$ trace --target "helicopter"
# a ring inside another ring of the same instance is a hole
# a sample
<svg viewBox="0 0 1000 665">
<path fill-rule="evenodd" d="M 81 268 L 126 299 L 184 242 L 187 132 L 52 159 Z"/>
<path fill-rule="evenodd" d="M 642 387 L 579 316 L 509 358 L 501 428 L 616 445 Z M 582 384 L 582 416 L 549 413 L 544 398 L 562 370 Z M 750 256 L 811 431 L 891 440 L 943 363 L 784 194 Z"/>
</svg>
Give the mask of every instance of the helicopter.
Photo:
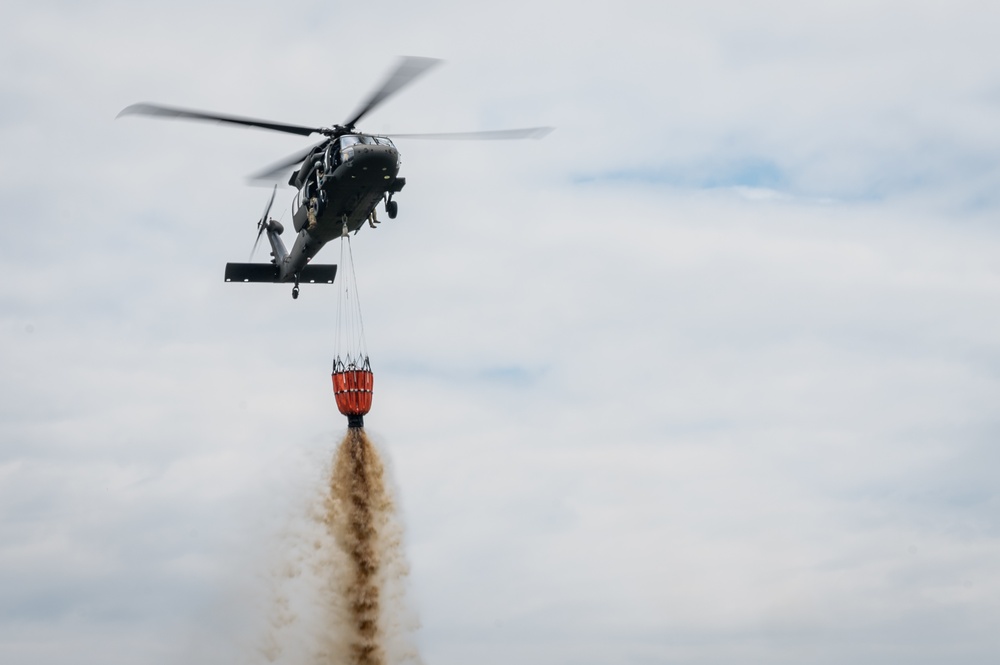
<svg viewBox="0 0 1000 665">
<path fill-rule="evenodd" d="M 292 298 L 298 299 L 300 283 L 334 283 L 337 266 L 309 263 L 324 245 L 335 238 L 358 232 L 367 221 L 373 229 L 377 224 L 376 207 L 382 202 L 387 217 L 394 220 L 398 213 L 398 204 L 394 197 L 406 184 L 405 178 L 399 176 L 400 156 L 392 138 L 456 140 L 540 139 L 554 128 L 542 127 L 474 132 L 423 134 L 368 134 L 356 130 L 356 124 L 384 101 L 441 61 L 433 58 L 407 56 L 400 59 L 383 82 L 347 121 L 328 127 L 309 127 L 244 117 L 184 109 L 148 103 L 138 103 L 126 107 L 116 116 L 140 115 L 220 122 L 306 136 L 317 134 L 325 136 L 321 142 L 295 153 L 251 176 L 252 180 L 272 180 L 295 167 L 287 182 L 298 190 L 291 204 L 292 224 L 297 235 L 290 252 L 282 240 L 284 225 L 268 216 L 277 191 L 277 183 L 257 225 L 257 235 L 251 254 L 251 261 L 262 235 L 266 235 L 272 250 L 270 263 L 227 263 L 225 273 L 226 282 L 246 282 L 293 283 Z"/>
</svg>

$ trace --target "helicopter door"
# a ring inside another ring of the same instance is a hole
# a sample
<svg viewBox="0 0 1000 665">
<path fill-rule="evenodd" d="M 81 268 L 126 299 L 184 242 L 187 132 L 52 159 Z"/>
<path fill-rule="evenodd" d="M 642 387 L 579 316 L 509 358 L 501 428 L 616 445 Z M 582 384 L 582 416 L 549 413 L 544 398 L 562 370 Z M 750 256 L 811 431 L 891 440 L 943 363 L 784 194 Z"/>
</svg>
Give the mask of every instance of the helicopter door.
<svg viewBox="0 0 1000 665">
<path fill-rule="evenodd" d="M 305 187 L 303 190 L 297 193 L 292 202 L 292 213 L 293 225 L 296 232 L 300 232 L 308 223 L 307 208 L 302 202 L 308 200 L 303 198 Z"/>
</svg>

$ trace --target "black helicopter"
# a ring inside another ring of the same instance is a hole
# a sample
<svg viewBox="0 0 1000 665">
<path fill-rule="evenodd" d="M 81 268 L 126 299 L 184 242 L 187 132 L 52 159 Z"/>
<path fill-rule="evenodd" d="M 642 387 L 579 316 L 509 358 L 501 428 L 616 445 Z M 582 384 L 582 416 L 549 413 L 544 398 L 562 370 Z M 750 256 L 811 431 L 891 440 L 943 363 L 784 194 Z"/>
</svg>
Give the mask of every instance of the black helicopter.
<svg viewBox="0 0 1000 665">
<path fill-rule="evenodd" d="M 250 178 L 257 180 L 271 180 L 300 163 L 287 182 L 299 190 L 292 202 L 292 222 L 297 235 L 291 251 L 287 250 L 280 236 L 284 230 L 281 223 L 268 217 L 277 190 L 277 184 L 259 222 L 255 250 L 262 234 L 266 234 L 272 249 L 272 263 L 227 263 L 225 281 L 248 282 L 293 282 L 292 298 L 298 298 L 300 283 L 333 283 L 337 265 L 309 264 L 313 257 L 330 240 L 360 230 L 366 221 L 373 227 L 378 223 L 375 208 L 382 201 L 388 218 L 396 218 L 399 204 L 392 198 L 405 186 L 405 179 L 398 176 L 400 154 L 389 136 L 359 133 L 355 129 L 355 124 L 380 104 L 440 61 L 432 58 L 404 57 L 354 115 L 341 125 L 315 128 L 143 103 L 127 106 L 117 117 L 133 114 L 223 122 L 307 136 L 321 133 L 325 140 L 272 165 Z M 479 132 L 434 134 L 392 134 L 396 138 L 449 139 L 455 140 L 541 138 L 553 130 L 548 127 Z"/>
</svg>

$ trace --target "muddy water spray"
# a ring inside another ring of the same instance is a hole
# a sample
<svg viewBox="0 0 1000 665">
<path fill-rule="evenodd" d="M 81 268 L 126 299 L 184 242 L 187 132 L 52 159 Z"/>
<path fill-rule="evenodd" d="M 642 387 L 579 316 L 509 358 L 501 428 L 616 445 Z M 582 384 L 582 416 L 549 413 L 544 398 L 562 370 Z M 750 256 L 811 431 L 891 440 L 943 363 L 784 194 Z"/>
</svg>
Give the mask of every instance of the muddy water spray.
<svg viewBox="0 0 1000 665">
<path fill-rule="evenodd" d="M 340 623 L 347 632 L 346 639 L 352 662 L 356 665 L 384 665 L 386 658 L 387 621 L 393 608 L 385 606 L 391 599 L 384 587 L 400 572 L 392 570 L 402 559 L 397 521 L 394 515 L 394 504 L 386 486 L 384 466 L 375 448 L 361 428 L 350 428 L 337 450 L 331 472 L 323 519 L 333 544 L 344 556 L 339 557 L 343 569 L 332 581 L 329 591 L 341 594 L 337 603 L 344 615 Z"/>
</svg>

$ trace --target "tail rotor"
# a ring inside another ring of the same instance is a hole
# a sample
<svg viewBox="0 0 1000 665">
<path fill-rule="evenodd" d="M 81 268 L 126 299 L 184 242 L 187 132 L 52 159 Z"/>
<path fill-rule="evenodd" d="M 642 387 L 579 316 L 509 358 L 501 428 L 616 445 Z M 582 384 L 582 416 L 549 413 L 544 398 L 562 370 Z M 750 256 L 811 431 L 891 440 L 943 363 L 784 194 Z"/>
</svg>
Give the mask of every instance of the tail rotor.
<svg viewBox="0 0 1000 665">
<path fill-rule="evenodd" d="M 249 262 L 252 262 L 255 253 L 262 235 L 268 227 L 269 218 L 268 216 L 276 195 L 277 184 L 275 184 L 270 198 L 257 225 L 258 231 L 254 244 L 249 257 Z"/>
</svg>

